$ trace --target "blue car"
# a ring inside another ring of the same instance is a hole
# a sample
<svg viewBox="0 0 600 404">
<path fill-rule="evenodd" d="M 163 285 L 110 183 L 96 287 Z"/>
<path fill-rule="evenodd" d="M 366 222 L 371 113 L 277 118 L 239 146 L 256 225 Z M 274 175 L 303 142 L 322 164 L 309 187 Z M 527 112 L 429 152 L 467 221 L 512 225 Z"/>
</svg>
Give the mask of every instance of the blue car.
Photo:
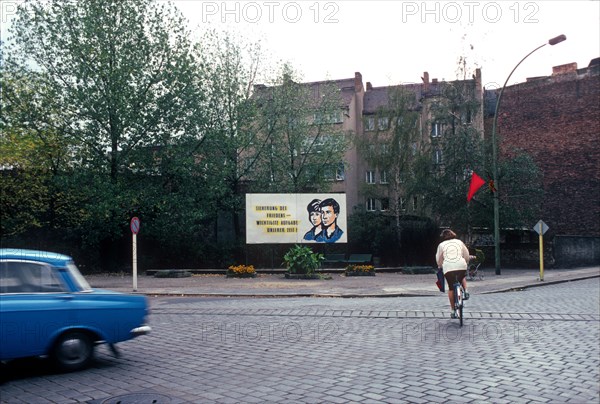
<svg viewBox="0 0 600 404">
<path fill-rule="evenodd" d="M 0 249 L 0 362 L 24 357 L 49 356 L 61 371 L 74 371 L 88 366 L 93 359 L 95 345 L 102 343 L 108 344 L 112 352 L 119 356 L 114 344 L 151 332 L 146 322 L 146 317 L 150 313 L 145 296 L 131 295 L 106 290 L 92 289 L 69 256 L 49 252 L 19 249 Z"/>
</svg>

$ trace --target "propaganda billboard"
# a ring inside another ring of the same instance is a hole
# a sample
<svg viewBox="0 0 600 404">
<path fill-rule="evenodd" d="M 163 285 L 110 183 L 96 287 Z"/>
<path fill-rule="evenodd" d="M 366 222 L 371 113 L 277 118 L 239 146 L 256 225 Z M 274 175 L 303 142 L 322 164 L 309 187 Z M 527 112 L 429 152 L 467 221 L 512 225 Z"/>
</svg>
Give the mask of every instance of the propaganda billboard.
<svg viewBox="0 0 600 404">
<path fill-rule="evenodd" d="M 347 243 L 347 234 L 346 195 L 342 193 L 327 193 L 323 194 L 246 194 L 246 244 L 323 243 Z"/>
</svg>

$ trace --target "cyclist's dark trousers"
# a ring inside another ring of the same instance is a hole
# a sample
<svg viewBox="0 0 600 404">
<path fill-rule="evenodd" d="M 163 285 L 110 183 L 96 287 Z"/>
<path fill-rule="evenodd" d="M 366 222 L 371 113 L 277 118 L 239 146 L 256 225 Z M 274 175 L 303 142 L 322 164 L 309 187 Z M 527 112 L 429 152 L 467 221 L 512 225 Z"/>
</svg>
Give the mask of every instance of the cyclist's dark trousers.
<svg viewBox="0 0 600 404">
<path fill-rule="evenodd" d="M 455 282 L 457 281 L 462 284 L 462 280 L 465 278 L 466 274 L 466 270 L 453 270 L 455 271 L 450 271 L 445 274 L 444 275 L 445 278 L 450 289 L 451 291 Z"/>
</svg>

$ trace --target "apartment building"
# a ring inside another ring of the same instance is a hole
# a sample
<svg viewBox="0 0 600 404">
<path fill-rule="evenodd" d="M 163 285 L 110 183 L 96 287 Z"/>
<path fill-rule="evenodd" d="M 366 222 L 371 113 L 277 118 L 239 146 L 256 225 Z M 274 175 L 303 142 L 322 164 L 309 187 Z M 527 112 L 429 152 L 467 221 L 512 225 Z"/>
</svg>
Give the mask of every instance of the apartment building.
<svg viewBox="0 0 600 404">
<path fill-rule="evenodd" d="M 409 109 L 417 115 L 417 128 L 418 138 L 417 143 L 434 141 L 442 133 L 442 122 L 436 122 L 433 116 L 432 107 L 440 98 L 444 98 L 449 88 L 467 88 L 471 101 L 479 105 L 474 116 L 464 117 L 468 123 L 483 134 L 483 92 L 481 72 L 478 68 L 472 79 L 449 82 L 444 82 L 429 78 L 429 74 L 425 72 L 420 83 L 405 84 L 396 86 L 375 87 L 369 82 L 364 83 L 361 72 L 355 72 L 354 77 L 324 82 L 301 83 L 317 98 L 321 96 L 323 86 L 332 85 L 339 90 L 339 118 L 330 122 L 332 131 L 351 134 L 352 141 L 343 158 L 343 170 L 338 170 L 331 177 L 331 191 L 345 193 L 349 213 L 363 209 L 369 211 L 386 210 L 389 203 L 386 198 L 370 196 L 364 185 L 372 185 L 384 189 L 389 183 L 386 172 L 369 163 L 365 156 L 365 150 L 358 147 L 362 139 L 368 137 L 370 133 L 383 133 L 391 131 L 397 117 L 386 115 L 386 111 L 393 112 L 389 105 L 393 93 L 403 93 L 411 99 Z M 403 201 L 407 214 L 415 210 L 417 204 L 412 201 Z M 264 93 L 269 88 L 259 85 L 255 90 Z M 400 194 L 393 196 L 403 198 Z M 379 192 L 383 196 L 386 192 Z"/>
</svg>

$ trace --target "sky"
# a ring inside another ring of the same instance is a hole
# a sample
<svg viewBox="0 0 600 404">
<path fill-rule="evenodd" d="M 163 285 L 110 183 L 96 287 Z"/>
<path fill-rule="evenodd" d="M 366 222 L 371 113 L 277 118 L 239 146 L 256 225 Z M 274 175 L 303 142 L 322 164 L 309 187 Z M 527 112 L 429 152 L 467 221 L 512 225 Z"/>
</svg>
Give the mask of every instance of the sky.
<svg viewBox="0 0 600 404">
<path fill-rule="evenodd" d="M 354 77 L 354 72 L 361 72 L 364 82 L 370 81 L 375 87 L 404 83 L 420 82 L 425 70 L 432 78 L 456 80 L 459 57 L 465 57 L 470 75 L 477 68 L 482 68 L 483 82 L 488 87 L 501 87 L 516 64 L 532 50 L 563 33 L 568 40 L 554 46 L 544 46 L 525 60 L 511 77 L 509 84 L 525 81 L 527 77 L 551 75 L 553 66 L 576 62 L 579 68 L 586 67 L 592 59 L 600 56 L 600 0 L 552 1 L 373 1 L 358 0 L 316 1 L 208 1 L 180 0 L 174 2 L 188 19 L 192 28 L 199 33 L 207 26 L 237 31 L 264 40 L 266 48 L 278 58 L 289 61 L 303 73 L 304 82 Z"/>
<path fill-rule="evenodd" d="M 236 32 L 251 41 L 260 39 L 273 60 L 289 61 L 302 75 L 303 82 L 354 77 L 354 72 L 361 72 L 364 82 L 371 82 L 374 87 L 406 83 L 420 82 L 424 72 L 440 80 L 453 80 L 462 76 L 457 72 L 460 58 L 465 58 L 468 74 L 481 67 L 483 82 L 487 88 L 501 87 L 519 61 L 534 49 L 561 34 L 566 35 L 567 40 L 554 46 L 546 45 L 532 54 L 516 69 L 508 84 L 523 82 L 528 77 L 551 75 L 553 66 L 576 62 L 579 68 L 586 67 L 592 59 L 600 56 L 600 0 L 559 1 L 555 0 L 527 1 L 391 1 L 341 0 L 334 1 L 298 0 L 231 1 L 175 0 L 175 4 L 188 20 L 190 30 L 198 36 L 209 27 Z M 14 13 L 16 0 L 0 0 L 0 18 L 3 39 Z"/>
</svg>

